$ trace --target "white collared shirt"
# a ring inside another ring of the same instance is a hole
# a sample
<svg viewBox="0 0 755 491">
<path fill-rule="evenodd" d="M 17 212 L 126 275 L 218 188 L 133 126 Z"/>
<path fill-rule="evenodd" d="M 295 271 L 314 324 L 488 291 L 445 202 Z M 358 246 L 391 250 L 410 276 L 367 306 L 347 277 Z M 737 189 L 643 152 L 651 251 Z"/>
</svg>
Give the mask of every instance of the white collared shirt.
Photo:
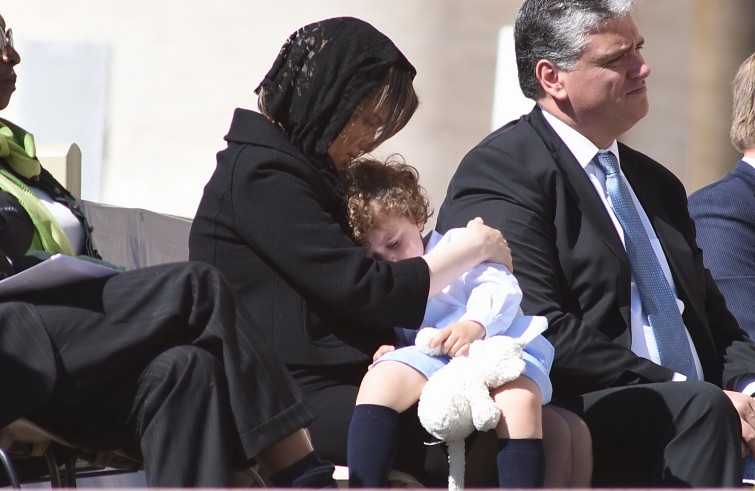
<svg viewBox="0 0 755 491">
<path fill-rule="evenodd" d="M 575 130 L 543 109 L 544 117 L 584 169 L 600 198 L 623 244 L 624 242 L 624 231 L 612 208 L 605 186 L 605 173 L 591 161 L 600 150 L 610 151 L 620 164 L 620 157 L 616 140 L 607 149 L 599 149 L 592 142 Z M 639 356 L 660 364 L 660 358 L 647 316 L 643 308 L 639 292 L 633 276 L 631 282 L 631 327 L 632 341 L 631 350 Z M 671 287 L 681 313 L 685 307 L 679 299 L 665 254 L 645 212 L 626 178 L 621 172 L 621 177 L 629 188 L 632 198 L 665 276 Z M 688 331 L 685 330 L 692 354 L 699 380 L 704 378 L 699 358 Z M 675 372 L 673 380 L 686 380 L 684 375 Z"/>
<path fill-rule="evenodd" d="M 747 163 L 754 168 L 755 168 L 755 157 L 744 156 L 743 155 L 742 160 Z"/>
</svg>

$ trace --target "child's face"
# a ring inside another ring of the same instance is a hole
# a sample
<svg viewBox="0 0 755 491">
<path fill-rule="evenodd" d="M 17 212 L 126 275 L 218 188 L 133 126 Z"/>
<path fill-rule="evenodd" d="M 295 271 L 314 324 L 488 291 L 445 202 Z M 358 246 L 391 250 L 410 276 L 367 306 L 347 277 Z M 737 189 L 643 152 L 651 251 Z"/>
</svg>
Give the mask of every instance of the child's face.
<svg viewBox="0 0 755 491">
<path fill-rule="evenodd" d="M 367 250 L 368 255 L 377 259 L 395 261 L 424 255 L 424 246 L 421 235 L 423 223 L 416 223 L 407 216 L 390 216 L 382 219 L 366 236 L 370 246 Z"/>
</svg>

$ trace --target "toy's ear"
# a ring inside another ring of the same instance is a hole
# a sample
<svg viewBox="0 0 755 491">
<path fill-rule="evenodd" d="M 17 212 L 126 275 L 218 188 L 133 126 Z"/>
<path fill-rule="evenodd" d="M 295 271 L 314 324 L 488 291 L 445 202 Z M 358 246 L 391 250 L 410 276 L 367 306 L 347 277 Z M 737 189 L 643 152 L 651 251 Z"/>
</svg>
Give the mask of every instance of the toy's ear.
<svg viewBox="0 0 755 491">
<path fill-rule="evenodd" d="M 439 345 L 434 347 L 430 344 L 438 332 L 438 329 L 430 327 L 423 328 L 418 331 L 415 340 L 415 345 L 421 353 L 431 356 L 440 356 L 442 353 L 442 347 Z"/>
</svg>

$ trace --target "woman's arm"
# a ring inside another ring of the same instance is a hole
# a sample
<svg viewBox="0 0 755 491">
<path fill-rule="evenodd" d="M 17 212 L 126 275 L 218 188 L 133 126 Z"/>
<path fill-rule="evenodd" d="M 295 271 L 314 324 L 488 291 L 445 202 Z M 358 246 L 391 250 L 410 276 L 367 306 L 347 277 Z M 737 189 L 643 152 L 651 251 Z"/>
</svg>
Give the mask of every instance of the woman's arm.
<svg viewBox="0 0 755 491">
<path fill-rule="evenodd" d="M 484 225 L 482 219 L 478 218 L 469 221 L 464 232 L 460 231 L 457 239 L 434 249 L 423 256 L 428 265 L 430 272 L 430 284 L 429 297 L 434 296 L 458 277 L 475 266 L 484 261 L 501 263 L 511 271 L 513 267 L 510 250 L 506 241 L 499 230 Z"/>
<path fill-rule="evenodd" d="M 271 159 L 254 164 L 255 156 L 249 154 L 250 165 L 236 164 L 228 178 L 233 191 L 224 195 L 233 209 L 233 228 L 250 250 L 285 279 L 308 303 L 363 323 L 379 326 L 418 326 L 421 322 L 432 281 L 434 291 L 438 291 L 466 270 L 483 260 L 506 260 L 508 250 L 499 232 L 476 221 L 468 225 L 468 237 L 453 248 L 421 258 L 415 258 L 397 262 L 378 261 L 365 257 L 363 249 L 349 236 L 344 207 L 328 189 L 325 179 L 310 165 L 287 158 Z M 236 162 L 246 160 L 243 151 Z"/>
<path fill-rule="evenodd" d="M 0 191 L 0 249 L 5 257 L 12 263 L 23 256 L 28 250 L 31 245 L 34 234 L 34 226 L 28 214 L 15 197 L 4 191 Z"/>
</svg>

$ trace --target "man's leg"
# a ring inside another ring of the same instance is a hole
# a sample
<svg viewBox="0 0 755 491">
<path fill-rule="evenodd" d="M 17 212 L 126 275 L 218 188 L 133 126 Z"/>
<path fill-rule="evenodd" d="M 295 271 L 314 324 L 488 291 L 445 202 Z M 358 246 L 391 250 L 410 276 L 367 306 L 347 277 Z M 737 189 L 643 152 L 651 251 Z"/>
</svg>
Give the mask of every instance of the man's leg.
<svg viewBox="0 0 755 491">
<path fill-rule="evenodd" d="M 0 303 L 0 373 L 5 374 L 0 380 L 0 393 L 4 395 L 0 408 L 0 428 L 21 417 L 27 415 L 42 404 L 52 394 L 57 376 L 57 369 L 54 348 L 33 306 L 22 302 L 5 300 Z"/>
<path fill-rule="evenodd" d="M 740 425 L 738 417 L 729 400 L 719 388 L 705 382 L 690 381 L 640 385 L 610 389 L 590 393 L 572 399 L 556 401 L 560 405 L 569 408 L 584 419 L 591 431 L 594 453 L 594 470 L 593 485 L 597 487 L 635 486 L 640 487 L 677 487 L 681 486 L 704 487 L 737 487 L 741 485 Z"/>
<path fill-rule="evenodd" d="M 162 353 L 150 363 L 140 377 L 135 409 L 131 425 L 139 441 L 148 485 L 152 487 L 226 487 L 230 485 L 233 471 L 239 469 L 238 457 L 239 443 L 230 409 L 222 363 L 207 351 L 191 346 L 179 346 Z"/>
</svg>

